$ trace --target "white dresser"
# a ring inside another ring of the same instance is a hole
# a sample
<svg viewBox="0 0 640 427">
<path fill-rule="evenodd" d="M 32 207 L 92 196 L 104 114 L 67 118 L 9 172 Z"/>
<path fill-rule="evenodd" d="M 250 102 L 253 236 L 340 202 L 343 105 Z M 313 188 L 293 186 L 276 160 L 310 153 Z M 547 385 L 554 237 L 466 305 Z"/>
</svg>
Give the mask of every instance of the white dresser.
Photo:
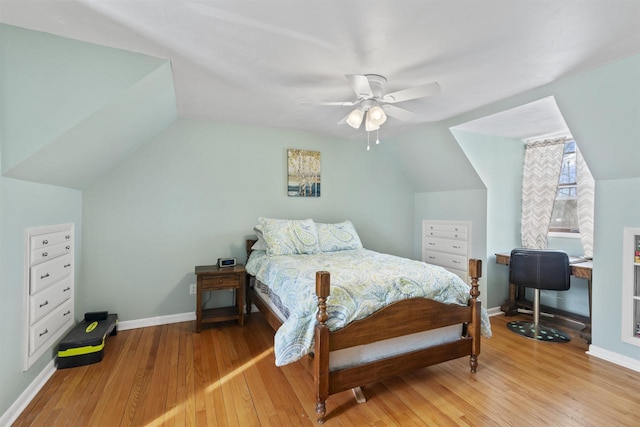
<svg viewBox="0 0 640 427">
<path fill-rule="evenodd" d="M 25 356 L 24 371 L 28 368 L 74 325 L 74 224 L 54 225 L 26 229 L 25 253 L 24 296 L 24 352 Z"/>
<path fill-rule="evenodd" d="M 451 221 L 423 220 L 422 231 L 422 260 L 428 263 L 441 266 L 456 274 L 468 283 L 468 261 L 470 257 L 471 245 L 471 221 Z"/>
</svg>

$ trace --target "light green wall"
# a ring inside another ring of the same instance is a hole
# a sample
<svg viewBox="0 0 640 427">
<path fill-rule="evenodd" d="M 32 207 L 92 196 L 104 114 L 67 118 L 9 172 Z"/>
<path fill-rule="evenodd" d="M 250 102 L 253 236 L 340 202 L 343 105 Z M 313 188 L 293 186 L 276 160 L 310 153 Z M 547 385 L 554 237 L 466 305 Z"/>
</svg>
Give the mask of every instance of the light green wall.
<svg viewBox="0 0 640 427">
<path fill-rule="evenodd" d="M 0 176 L 0 234 L 2 238 L 0 248 L 0 332 L 0 379 L 2 380 L 0 390 L 0 414 L 4 413 L 10 406 L 52 359 L 55 354 L 54 348 L 47 352 L 27 371 L 23 373 L 23 302 L 23 292 L 25 236 L 25 228 L 64 223 L 75 223 L 75 233 L 76 279 L 80 268 L 79 258 L 81 251 L 82 221 L 81 215 L 82 193 L 76 190 L 41 184 L 37 184 Z M 80 317 L 81 302 L 76 301 L 76 318 Z M 76 280 L 77 287 L 83 285 Z"/>
<path fill-rule="evenodd" d="M 524 156 L 524 144 L 521 140 L 476 134 L 467 132 L 452 130 L 453 134 L 484 183 L 487 189 L 486 260 L 484 276 L 487 282 L 487 292 L 485 299 L 487 307 L 499 307 L 508 296 L 508 268 L 496 264 L 495 252 L 508 252 L 513 248 L 520 246 L 520 225 L 522 174 L 522 168 Z"/>
<path fill-rule="evenodd" d="M 1 79 L 5 81 L 3 102 L 7 108 L 0 119 L 4 133 L 2 164 L 3 173 L 19 163 L 109 103 L 123 91 L 167 61 L 161 59 L 73 40 L 11 26 L 0 24 L 4 68 Z"/>
<path fill-rule="evenodd" d="M 181 120 L 142 147 L 132 156 L 84 192 L 83 296 L 87 310 L 107 310 L 118 313 L 121 321 L 195 311 L 195 297 L 188 294 L 189 283 L 195 283 L 194 266 L 212 264 L 219 257 L 236 256 L 240 262 L 245 260 L 244 239 L 253 235 L 252 229 L 259 216 L 286 218 L 312 218 L 319 222 L 353 221 L 366 248 L 410 256 L 413 239 L 413 192 L 394 163 L 389 161 L 388 144 L 382 144 L 367 152 L 362 144 L 295 132 Z M 316 199 L 287 197 L 286 192 L 286 151 L 288 147 L 321 151 L 322 175 L 322 196 Z M 215 295 L 223 304 L 228 295 Z"/>
<path fill-rule="evenodd" d="M 623 227 L 640 227 L 640 178 L 596 181 L 595 202 L 595 223 L 593 273 L 593 343 L 599 347 L 640 361 L 640 347 L 621 342 L 622 268 L 622 243 Z"/>
</svg>

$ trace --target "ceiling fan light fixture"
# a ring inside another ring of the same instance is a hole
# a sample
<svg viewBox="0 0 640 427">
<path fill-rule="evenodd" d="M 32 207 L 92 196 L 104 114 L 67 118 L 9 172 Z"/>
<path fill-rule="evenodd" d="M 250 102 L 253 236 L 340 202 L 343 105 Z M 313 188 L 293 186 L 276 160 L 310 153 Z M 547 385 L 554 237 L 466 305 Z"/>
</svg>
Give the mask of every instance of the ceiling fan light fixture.
<svg viewBox="0 0 640 427">
<path fill-rule="evenodd" d="M 378 105 L 376 105 L 374 106 L 368 110 L 367 114 L 367 118 L 374 124 L 378 126 L 382 125 L 386 120 L 388 118 L 382 108 Z"/>
<path fill-rule="evenodd" d="M 367 113 L 365 121 L 365 128 L 367 132 L 374 131 L 379 129 L 379 125 L 375 123 L 371 120 L 371 114 Z"/>
<path fill-rule="evenodd" d="M 362 109 L 358 108 L 356 108 L 349 114 L 346 120 L 346 123 L 350 125 L 352 127 L 356 129 L 358 129 L 360 126 L 362 122 L 364 117 L 364 113 Z"/>
</svg>

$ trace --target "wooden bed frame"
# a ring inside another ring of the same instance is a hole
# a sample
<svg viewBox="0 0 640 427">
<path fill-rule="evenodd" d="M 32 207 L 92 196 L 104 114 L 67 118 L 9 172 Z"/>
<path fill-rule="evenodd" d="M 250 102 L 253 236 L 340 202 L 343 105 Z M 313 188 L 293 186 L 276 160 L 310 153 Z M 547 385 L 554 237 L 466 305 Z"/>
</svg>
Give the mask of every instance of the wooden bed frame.
<svg viewBox="0 0 640 427">
<path fill-rule="evenodd" d="M 326 301 L 330 293 L 330 272 L 322 271 L 316 272 L 316 291 L 318 302 L 317 322 L 315 328 L 315 347 L 310 365 L 315 384 L 317 423 L 324 424 L 327 396 L 353 388 L 358 402 L 365 401 L 359 387 L 442 362 L 469 355 L 471 372 L 475 373 L 478 365 L 477 357 L 480 353 L 481 329 L 481 303 L 479 299 L 478 280 L 481 276 L 481 260 L 469 259 L 469 274 L 471 278 L 471 288 L 468 306 L 446 304 L 422 298 L 414 298 L 396 302 L 363 319 L 356 321 L 332 333 L 326 325 L 327 320 Z M 329 371 L 329 353 L 332 351 L 461 323 L 465 325 L 459 340 L 351 367 Z M 250 314 L 252 302 L 262 312 L 269 324 L 276 330 L 282 323 L 276 315 L 255 293 L 254 289 L 249 286 L 250 280 L 246 280 L 246 294 L 247 314 Z M 256 240 L 246 240 L 247 256 Z"/>
</svg>

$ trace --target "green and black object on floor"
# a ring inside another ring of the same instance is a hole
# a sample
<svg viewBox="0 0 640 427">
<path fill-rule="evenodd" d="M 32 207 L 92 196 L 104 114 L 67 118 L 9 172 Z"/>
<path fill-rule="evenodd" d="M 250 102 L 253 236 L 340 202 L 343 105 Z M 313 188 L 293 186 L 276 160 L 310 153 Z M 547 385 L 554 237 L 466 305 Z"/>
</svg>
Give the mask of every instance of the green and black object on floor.
<svg viewBox="0 0 640 427">
<path fill-rule="evenodd" d="M 73 328 L 58 345 L 58 360 L 57 367 L 60 369 L 81 366 L 96 363 L 101 361 L 104 354 L 105 340 L 108 335 L 113 336 L 117 334 L 117 325 L 118 321 L 117 314 L 110 314 L 106 311 L 92 312 L 85 313 L 84 320 Z"/>
</svg>

